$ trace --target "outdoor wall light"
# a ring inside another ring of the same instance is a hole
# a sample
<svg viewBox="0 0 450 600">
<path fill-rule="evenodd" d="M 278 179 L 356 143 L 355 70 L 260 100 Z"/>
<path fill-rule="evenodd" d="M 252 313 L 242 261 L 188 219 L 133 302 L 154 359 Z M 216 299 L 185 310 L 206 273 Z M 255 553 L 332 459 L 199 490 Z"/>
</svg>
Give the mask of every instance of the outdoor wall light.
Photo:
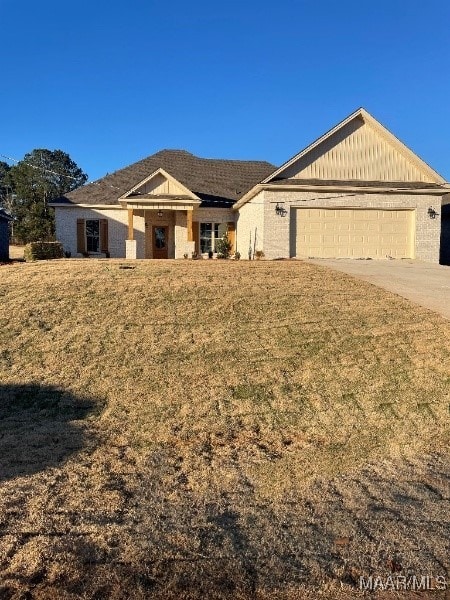
<svg viewBox="0 0 450 600">
<path fill-rule="evenodd" d="M 431 219 L 435 219 L 438 214 L 432 206 L 430 206 L 427 211 L 429 216 Z"/>
<path fill-rule="evenodd" d="M 163 214 L 161 210 L 159 209 L 157 213 L 157 215 L 160 219 L 163 215 Z"/>
<path fill-rule="evenodd" d="M 277 202 L 275 209 L 275 211 L 277 215 L 282 217 L 286 216 L 287 212 L 287 210 Z"/>
</svg>

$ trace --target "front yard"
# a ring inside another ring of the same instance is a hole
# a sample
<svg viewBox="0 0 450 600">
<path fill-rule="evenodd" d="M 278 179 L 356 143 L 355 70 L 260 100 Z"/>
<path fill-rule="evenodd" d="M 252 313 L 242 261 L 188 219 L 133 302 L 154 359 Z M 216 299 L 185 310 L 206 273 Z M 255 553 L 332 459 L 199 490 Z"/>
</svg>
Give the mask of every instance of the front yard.
<svg viewBox="0 0 450 600">
<path fill-rule="evenodd" d="M 27 591 L 39 598 L 107 597 L 112 598 L 315 598 L 319 590 L 328 597 L 356 597 L 360 576 L 402 573 L 445 575 L 448 519 L 450 352 L 450 323 L 390 293 L 319 266 L 295 261 L 265 262 L 65 260 L 0 266 L 0 598 Z"/>
</svg>

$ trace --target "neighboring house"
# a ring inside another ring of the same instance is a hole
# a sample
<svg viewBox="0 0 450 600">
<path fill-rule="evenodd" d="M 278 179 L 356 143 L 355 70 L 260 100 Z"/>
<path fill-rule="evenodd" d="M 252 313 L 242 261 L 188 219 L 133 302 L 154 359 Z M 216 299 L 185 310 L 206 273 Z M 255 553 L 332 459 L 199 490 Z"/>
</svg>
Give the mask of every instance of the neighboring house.
<svg viewBox="0 0 450 600">
<path fill-rule="evenodd" d="M 12 217 L 1 208 L 0 209 L 0 261 L 9 261 L 9 222 L 13 220 Z"/>
<path fill-rule="evenodd" d="M 296 257 L 411 258 L 439 262 L 442 196 L 450 191 L 443 178 L 412 152 L 363 109 L 359 109 L 278 169 L 266 162 L 202 159 L 180 150 L 164 150 L 91 184 L 81 187 L 55 202 L 57 238 L 72 255 L 124 257 L 129 258 L 178 258 L 215 251 L 215 241 L 227 230 L 235 251 L 247 258 L 250 252 L 261 251 L 268 259 Z"/>
</svg>

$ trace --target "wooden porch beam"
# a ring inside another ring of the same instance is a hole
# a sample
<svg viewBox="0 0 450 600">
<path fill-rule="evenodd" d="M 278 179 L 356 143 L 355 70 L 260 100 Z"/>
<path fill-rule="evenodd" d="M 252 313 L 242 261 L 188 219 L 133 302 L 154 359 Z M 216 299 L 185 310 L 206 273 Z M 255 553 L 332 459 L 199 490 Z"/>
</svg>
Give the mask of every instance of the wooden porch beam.
<svg viewBox="0 0 450 600">
<path fill-rule="evenodd" d="M 194 241 L 193 232 L 193 223 L 192 219 L 193 215 L 193 210 L 187 210 L 187 241 L 190 242 Z"/>
<path fill-rule="evenodd" d="M 132 208 L 128 208 L 128 240 L 133 240 L 134 238 L 134 233 L 133 214 L 133 210 Z"/>
</svg>

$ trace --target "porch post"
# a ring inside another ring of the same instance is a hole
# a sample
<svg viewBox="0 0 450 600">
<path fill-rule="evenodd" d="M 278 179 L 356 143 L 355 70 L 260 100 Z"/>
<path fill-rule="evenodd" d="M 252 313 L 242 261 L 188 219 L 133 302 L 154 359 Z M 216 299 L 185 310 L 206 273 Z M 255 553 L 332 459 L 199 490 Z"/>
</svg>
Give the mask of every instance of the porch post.
<svg viewBox="0 0 450 600">
<path fill-rule="evenodd" d="M 193 214 L 193 210 L 187 210 L 187 240 L 188 242 L 192 242 L 194 240 L 193 235 L 193 223 L 192 218 Z"/>
<path fill-rule="evenodd" d="M 128 208 L 128 240 L 134 240 L 134 236 L 133 217 L 133 210 L 132 208 Z"/>
<path fill-rule="evenodd" d="M 127 209 L 128 215 L 128 238 L 125 242 L 125 255 L 127 259 L 137 259 L 137 243 L 134 239 L 133 215 L 133 211 L 132 207 Z"/>
</svg>

